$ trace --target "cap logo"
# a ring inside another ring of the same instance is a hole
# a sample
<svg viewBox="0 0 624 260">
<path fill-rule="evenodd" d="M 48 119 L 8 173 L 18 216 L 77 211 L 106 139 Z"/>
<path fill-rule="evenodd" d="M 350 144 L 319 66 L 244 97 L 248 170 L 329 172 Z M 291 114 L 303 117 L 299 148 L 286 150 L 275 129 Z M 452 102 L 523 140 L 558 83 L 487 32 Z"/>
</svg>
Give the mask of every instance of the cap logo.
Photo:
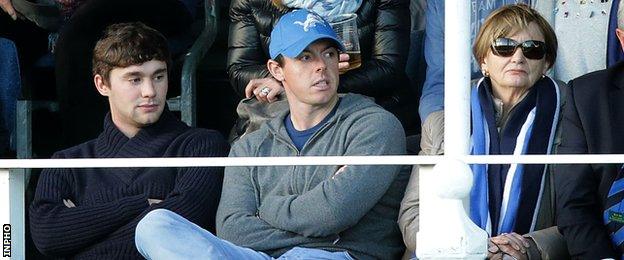
<svg viewBox="0 0 624 260">
<path fill-rule="evenodd" d="M 311 28 L 316 26 L 316 24 L 322 24 L 323 22 L 319 16 L 312 14 L 308 14 L 305 21 L 303 22 L 299 21 L 295 21 L 294 24 L 302 26 L 304 31 L 306 32 Z"/>
</svg>

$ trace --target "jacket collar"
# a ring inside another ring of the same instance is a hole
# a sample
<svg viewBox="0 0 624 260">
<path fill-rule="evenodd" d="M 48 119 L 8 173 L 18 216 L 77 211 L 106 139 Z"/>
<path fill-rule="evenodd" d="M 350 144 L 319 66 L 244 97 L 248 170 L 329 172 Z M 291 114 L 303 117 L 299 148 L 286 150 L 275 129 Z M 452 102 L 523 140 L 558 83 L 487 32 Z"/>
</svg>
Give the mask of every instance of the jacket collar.
<svg viewBox="0 0 624 260">
<path fill-rule="evenodd" d="M 609 74 L 609 78 L 612 78 L 611 82 L 613 82 L 613 85 L 618 89 L 620 89 L 624 88 L 624 61 L 622 61 L 618 63 L 607 69 Z"/>
<path fill-rule="evenodd" d="M 347 93 L 349 94 L 338 94 L 341 99 L 337 110 L 335 114 L 326 124 L 330 124 L 342 119 L 352 113 L 356 112 L 371 106 L 376 106 L 376 105 L 371 98 L 367 97 L 357 94 Z M 291 110 L 287 109 L 289 110 L 282 111 L 274 118 L 267 123 L 265 127 L 274 135 L 281 136 L 287 140 L 290 140 L 287 133 L 283 122 L 285 118 Z M 364 98 L 364 100 L 368 102 L 362 102 Z"/>
<path fill-rule="evenodd" d="M 103 131 L 95 141 L 95 153 L 97 158 L 140 158 L 159 157 L 163 155 L 171 142 L 189 127 L 179 121 L 166 107 L 161 116 L 157 122 L 142 129 L 132 138 L 127 137 L 116 127 L 111 118 L 110 111 L 106 116 L 104 120 L 104 127 Z M 121 168 L 113 172 L 115 175 L 127 184 L 131 183 L 135 176 L 139 173 L 141 168 Z"/>
</svg>

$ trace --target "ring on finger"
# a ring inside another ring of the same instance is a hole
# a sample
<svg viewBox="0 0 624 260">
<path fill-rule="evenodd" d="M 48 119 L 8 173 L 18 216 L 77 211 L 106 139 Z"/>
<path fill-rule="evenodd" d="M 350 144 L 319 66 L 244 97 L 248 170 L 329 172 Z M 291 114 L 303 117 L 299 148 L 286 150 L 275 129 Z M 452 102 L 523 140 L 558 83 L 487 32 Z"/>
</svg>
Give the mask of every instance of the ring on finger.
<svg viewBox="0 0 624 260">
<path fill-rule="evenodd" d="M 268 95 L 269 94 L 271 90 L 270 88 L 265 86 L 265 87 L 262 88 L 260 92 L 265 95 Z"/>
</svg>

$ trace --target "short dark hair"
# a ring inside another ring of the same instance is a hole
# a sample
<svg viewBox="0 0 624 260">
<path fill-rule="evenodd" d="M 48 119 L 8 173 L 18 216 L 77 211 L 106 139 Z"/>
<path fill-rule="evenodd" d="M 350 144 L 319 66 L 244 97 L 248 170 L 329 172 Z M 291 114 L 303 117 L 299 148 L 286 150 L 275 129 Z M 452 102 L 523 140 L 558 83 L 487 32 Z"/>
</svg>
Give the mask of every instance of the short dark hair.
<svg viewBox="0 0 624 260">
<path fill-rule="evenodd" d="M 131 22 L 129 23 L 120 23 L 111 25 L 106 28 L 101 38 L 98 40 L 94 49 L 92 61 L 92 71 L 93 75 L 98 74 L 102 76 L 104 81 L 108 82 L 111 70 L 117 67 L 121 68 L 139 64 L 152 60 L 166 61 L 168 69 L 170 67 L 171 59 L 166 39 L 161 33 L 156 30 L 151 28 L 140 22 Z"/>
<path fill-rule="evenodd" d="M 283 54 L 282 56 L 281 54 L 277 56 L 274 60 L 278 63 L 280 67 L 283 67 L 284 63 L 284 59 Z"/>
</svg>

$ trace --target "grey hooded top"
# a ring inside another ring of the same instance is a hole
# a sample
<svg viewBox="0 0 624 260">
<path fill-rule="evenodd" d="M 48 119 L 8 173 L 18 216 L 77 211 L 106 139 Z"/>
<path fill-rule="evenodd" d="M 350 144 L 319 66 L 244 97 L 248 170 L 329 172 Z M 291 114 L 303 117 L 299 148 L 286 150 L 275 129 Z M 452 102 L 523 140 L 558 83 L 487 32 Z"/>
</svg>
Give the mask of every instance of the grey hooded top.
<svg viewBox="0 0 624 260">
<path fill-rule="evenodd" d="M 217 215 L 217 235 L 237 245 L 264 252 L 276 257 L 296 246 L 334 251 L 346 251 L 357 259 L 397 259 L 402 255 L 404 247 L 396 221 L 399 207 L 409 175 L 409 168 L 395 165 L 371 166 L 349 165 L 340 174 L 335 174 L 339 166 L 274 166 L 252 167 L 226 167 L 223 191 Z M 287 133 L 283 122 L 287 112 L 283 113 L 263 126 L 257 131 L 245 136 L 233 145 L 230 156 L 239 157 L 286 156 L 350 156 L 373 155 L 405 155 L 405 136 L 400 123 L 394 116 L 377 105 L 369 99 L 354 93 L 343 96 L 335 115 L 313 134 L 300 151 L 296 149 Z"/>
</svg>

